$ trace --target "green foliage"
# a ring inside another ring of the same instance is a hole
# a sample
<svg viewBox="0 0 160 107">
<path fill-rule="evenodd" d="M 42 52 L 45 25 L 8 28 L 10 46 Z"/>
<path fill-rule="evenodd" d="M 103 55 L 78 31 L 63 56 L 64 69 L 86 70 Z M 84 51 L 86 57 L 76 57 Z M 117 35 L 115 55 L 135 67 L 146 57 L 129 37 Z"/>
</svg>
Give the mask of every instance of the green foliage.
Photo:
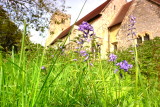
<svg viewBox="0 0 160 107">
<path fill-rule="evenodd" d="M 1 78 L 0 83 L 0 104 L 2 107 L 9 106 L 22 106 L 26 107 L 35 106 L 45 106 L 49 107 L 58 106 L 79 106 L 94 107 L 96 106 L 103 107 L 101 106 L 114 107 L 118 106 L 123 107 L 133 107 L 135 103 L 134 94 L 135 84 L 135 80 L 131 79 L 129 75 L 126 74 L 127 78 L 119 79 L 112 69 L 113 66 L 110 62 L 98 60 L 94 62 L 94 66 L 89 66 L 88 62 L 76 61 L 72 61 L 72 58 L 75 58 L 72 53 L 68 54 L 61 54 L 61 52 L 57 50 L 56 52 L 50 48 L 45 51 L 44 52 L 44 48 L 37 45 L 32 44 L 31 47 L 34 46 L 34 50 L 29 50 L 24 52 L 24 56 L 21 61 L 22 65 L 19 65 L 19 55 L 13 53 L 11 58 L 2 59 L 4 63 L 0 67 Z M 160 92 L 156 89 L 158 86 L 158 82 L 155 76 L 153 81 L 149 88 L 146 84 L 145 89 L 139 87 L 138 94 L 138 105 L 143 107 L 150 106 L 160 106 L 159 101 L 159 96 L 156 95 Z M 46 67 L 46 69 L 42 71 L 41 67 L 42 65 Z M 55 62 L 56 58 L 58 60 Z M 59 52 L 59 54 L 55 53 Z"/>
<path fill-rule="evenodd" d="M 155 39 L 147 41 L 143 41 L 145 42 L 137 47 L 138 55 L 138 62 L 140 70 L 140 72 L 148 77 L 150 77 L 156 74 L 157 76 L 159 69 L 160 71 L 160 38 L 158 37 L 155 38 Z M 118 61 L 123 60 L 124 60 L 124 59 L 128 61 L 134 65 L 134 55 L 133 48 L 131 47 L 126 50 L 119 52 L 117 52 L 119 58 Z"/>
<path fill-rule="evenodd" d="M 20 41 L 22 36 L 21 32 L 15 24 L 11 21 L 10 20 L 7 15 L 6 12 L 7 11 L 4 11 L 0 6 L 0 41 L 1 39 L 0 43 L 1 49 L 6 52 L 11 51 L 13 46 L 14 46 L 15 51 L 18 51 L 20 47 Z"/>
<path fill-rule="evenodd" d="M 139 47 L 138 46 L 139 57 L 140 69 L 149 76 L 152 74 L 154 74 L 158 73 L 158 72 L 160 69 L 160 38 L 158 37 L 156 37 L 156 38 L 150 41 L 145 41 L 143 45 Z"/>
<path fill-rule="evenodd" d="M 95 66 L 90 66 L 89 61 L 73 61 L 72 59 L 79 56 L 77 56 L 71 52 L 65 54 L 61 48 L 54 50 L 51 48 L 46 49 L 39 45 L 30 43 L 28 38 L 25 35 L 25 29 L 23 37 L 26 37 L 26 41 L 22 40 L 22 46 L 20 54 L 15 54 L 13 50 L 10 57 L 1 58 L 1 51 L 0 54 L 0 103 L 1 107 L 5 107 L 12 106 L 17 107 L 21 106 L 26 107 L 63 107 L 67 106 L 86 107 L 133 107 L 137 106 L 140 107 L 158 107 L 160 106 L 159 102 L 160 96 L 157 96 L 160 92 L 158 88 L 160 84 L 157 76 L 151 76 L 150 81 L 146 81 L 146 79 L 142 78 L 143 83 L 146 83 L 142 85 L 138 85 L 137 91 L 135 85 L 136 80 L 129 75 L 125 75 L 125 78 L 119 78 L 119 74 L 115 73 L 113 69 L 115 65 L 111 62 L 99 60 L 94 60 L 93 65 Z M 159 48 L 157 48 L 159 45 L 159 38 L 157 38 L 152 41 L 147 42 L 143 44 L 145 47 L 141 46 L 138 47 L 139 61 L 140 64 L 145 69 L 144 65 L 140 63 L 141 62 L 146 60 L 142 58 L 140 54 L 146 55 L 144 54 L 146 50 L 145 46 L 152 45 L 157 46 L 151 51 L 155 54 L 149 52 L 147 53 L 147 60 L 152 58 L 153 56 L 154 61 L 159 61 Z M 133 54 L 127 52 L 132 49 L 129 49 L 125 51 L 118 53 L 118 61 L 126 60 L 134 63 L 133 58 Z M 137 100 L 135 98 L 135 89 L 137 93 Z M 46 69 L 42 69 L 43 66 Z M 27 27 L 25 25 L 24 29 Z"/>
<path fill-rule="evenodd" d="M 16 23 L 18 25 L 22 25 L 24 20 L 26 20 L 28 25 L 33 29 L 43 32 L 48 26 L 50 19 L 49 15 L 50 16 L 51 16 L 57 8 L 63 11 L 67 10 L 66 9 L 65 2 L 65 0 L 0 0 L 1 5 L 2 3 L 2 8 L 8 12 L 9 14 L 10 19 Z"/>
</svg>

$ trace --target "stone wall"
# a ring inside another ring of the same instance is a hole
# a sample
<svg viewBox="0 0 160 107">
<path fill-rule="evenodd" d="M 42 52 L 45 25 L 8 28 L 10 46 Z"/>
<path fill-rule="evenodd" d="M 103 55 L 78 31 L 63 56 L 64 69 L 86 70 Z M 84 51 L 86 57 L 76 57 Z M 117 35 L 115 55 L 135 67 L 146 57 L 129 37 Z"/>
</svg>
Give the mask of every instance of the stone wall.
<svg viewBox="0 0 160 107">
<path fill-rule="evenodd" d="M 70 22 L 71 16 L 67 14 L 63 13 L 59 11 L 56 11 L 52 16 L 51 18 L 49 30 L 49 35 L 46 41 L 46 46 L 50 45 L 51 42 L 63 31 L 68 27 L 70 26 Z"/>
<path fill-rule="evenodd" d="M 107 57 L 106 55 L 109 50 L 109 46 L 108 43 L 109 45 L 108 36 L 108 27 L 110 23 L 111 23 L 113 19 L 116 15 L 120 9 L 126 2 L 126 0 L 112 0 L 100 14 L 103 15 L 98 18 L 90 22 L 90 23 L 94 28 L 95 33 L 97 38 L 97 40 L 100 44 L 101 46 L 101 50 L 100 48 L 101 52 L 100 51 L 101 55 L 102 58 L 106 58 Z M 67 39 L 66 44 L 68 48 L 69 50 L 69 48 L 73 48 L 73 45 L 75 45 L 72 41 L 74 38 L 75 37 L 79 34 L 80 34 L 82 33 L 77 30 L 79 28 L 76 26 L 75 25 L 71 33 Z M 61 39 L 64 41 L 65 39 L 66 38 Z"/>
<path fill-rule="evenodd" d="M 116 36 L 119 30 L 120 26 L 120 24 L 116 24 L 118 25 L 112 26 L 109 30 L 109 51 L 112 52 L 116 51 L 117 49 L 117 41 Z"/>
<path fill-rule="evenodd" d="M 132 15 L 136 17 L 136 23 L 135 25 L 136 29 L 135 31 L 137 35 L 136 37 L 141 36 L 143 40 L 141 41 L 145 40 L 144 39 L 143 35 L 144 37 L 147 33 L 148 34 L 150 39 L 152 39 L 157 36 L 159 36 L 160 38 L 160 5 L 157 4 L 148 0 L 135 0 L 130 8 L 130 9 L 127 14 L 121 25 L 119 32 L 117 35 L 118 44 L 118 48 L 121 49 L 123 48 L 124 49 L 128 47 L 133 44 L 129 38 L 132 36 L 127 36 L 129 32 L 128 31 L 128 26 L 130 22 L 129 21 L 129 16 Z"/>
<path fill-rule="evenodd" d="M 103 15 L 97 20 L 93 22 L 91 22 L 91 23 L 95 30 L 96 36 L 100 38 L 101 50 L 101 54 L 102 58 L 106 58 L 106 55 L 109 50 L 109 48 L 108 43 L 109 45 L 108 37 L 109 33 L 108 35 L 108 27 L 110 23 L 111 23 L 113 19 L 116 15 L 120 9 L 126 2 L 126 0 L 112 0 L 108 5 L 102 12 L 101 14 Z"/>
</svg>

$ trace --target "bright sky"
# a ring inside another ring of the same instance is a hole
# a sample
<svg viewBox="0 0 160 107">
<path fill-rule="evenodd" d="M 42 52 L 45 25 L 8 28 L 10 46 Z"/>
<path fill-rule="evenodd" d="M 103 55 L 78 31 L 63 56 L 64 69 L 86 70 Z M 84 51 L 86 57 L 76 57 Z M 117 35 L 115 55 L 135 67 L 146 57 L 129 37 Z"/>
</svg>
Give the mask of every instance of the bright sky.
<svg viewBox="0 0 160 107">
<path fill-rule="evenodd" d="M 86 0 L 66 0 L 66 5 L 72 7 L 66 11 L 68 12 L 66 13 L 71 14 L 71 24 L 73 24 L 77 18 L 80 12 L 85 1 Z M 100 5 L 106 1 L 107 0 L 87 0 L 86 4 L 85 5 L 79 18 L 81 18 L 87 14 Z M 43 35 L 44 37 L 44 38 L 40 36 L 39 37 L 39 33 L 34 31 L 32 31 L 32 35 L 34 35 L 29 39 L 35 43 L 39 43 L 43 45 L 43 46 L 45 45 L 45 41 L 48 35 L 48 32 Z M 132 0 L 128 0 L 126 1 L 130 1 Z"/>
<path fill-rule="evenodd" d="M 66 0 L 66 4 L 67 6 L 71 6 L 71 8 L 66 11 L 68 12 L 66 13 L 71 14 L 71 24 L 73 24 L 77 18 L 81 10 L 83 5 L 86 0 Z M 81 18 L 93 10 L 100 5 L 106 1 L 107 0 L 87 0 L 87 1 L 81 13 L 80 18 Z"/>
</svg>

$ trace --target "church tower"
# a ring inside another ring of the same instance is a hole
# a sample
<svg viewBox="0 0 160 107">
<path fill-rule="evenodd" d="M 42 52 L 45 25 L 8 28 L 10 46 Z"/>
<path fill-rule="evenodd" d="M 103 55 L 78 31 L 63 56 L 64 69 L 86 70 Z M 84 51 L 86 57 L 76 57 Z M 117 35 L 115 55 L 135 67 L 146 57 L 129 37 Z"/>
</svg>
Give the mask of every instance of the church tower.
<svg viewBox="0 0 160 107">
<path fill-rule="evenodd" d="M 58 10 L 56 11 L 55 12 L 51 17 L 49 31 L 49 35 L 46 41 L 46 46 L 49 46 L 54 39 L 63 31 L 68 27 L 70 26 L 70 24 L 71 16 L 67 14 L 61 12 L 61 11 Z"/>
</svg>

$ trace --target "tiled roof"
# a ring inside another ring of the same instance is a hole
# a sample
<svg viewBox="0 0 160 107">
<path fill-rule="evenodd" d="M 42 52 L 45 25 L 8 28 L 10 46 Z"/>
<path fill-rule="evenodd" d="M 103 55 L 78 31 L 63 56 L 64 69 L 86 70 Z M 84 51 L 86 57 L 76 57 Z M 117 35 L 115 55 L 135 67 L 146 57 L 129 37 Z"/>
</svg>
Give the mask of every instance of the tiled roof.
<svg viewBox="0 0 160 107">
<path fill-rule="evenodd" d="M 75 23 L 75 25 L 79 25 L 80 24 L 84 21 L 88 21 L 94 18 L 100 14 L 103 10 L 110 2 L 112 0 L 108 0 L 102 4 L 98 7 L 85 16 Z M 129 2 L 124 5 L 123 6 L 118 13 L 109 26 L 110 27 L 111 27 L 122 22 L 126 14 L 129 9 L 130 5 L 131 7 L 132 2 L 133 1 Z M 71 26 L 66 29 L 61 33 L 59 34 L 55 40 L 53 40 L 53 43 L 52 41 L 51 45 L 55 43 L 57 40 L 62 38 L 66 36 L 70 31 L 73 26 L 72 24 Z M 160 0 L 149 0 L 147 1 L 151 1 L 159 5 L 160 5 Z"/>
<path fill-rule="evenodd" d="M 149 0 L 152 1 L 160 5 L 160 0 Z"/>
<path fill-rule="evenodd" d="M 88 21 L 100 14 L 103 10 L 109 3 L 111 0 L 108 0 L 102 4 L 88 14 L 75 23 L 75 25 L 79 25 L 84 21 Z M 60 36 L 59 34 L 58 36 L 51 44 L 51 45 L 58 39 L 60 39 L 64 37 L 68 34 L 71 29 L 73 25 L 72 25 L 69 27 L 61 33 L 60 32 Z"/>
<path fill-rule="evenodd" d="M 114 26 L 115 25 L 120 24 L 123 20 L 126 14 L 129 9 L 130 5 L 131 7 L 132 2 L 133 1 L 129 2 L 122 6 L 122 7 L 118 13 L 109 26 L 110 27 Z M 160 5 L 160 0 L 148 0 L 151 1 L 155 3 Z"/>
<path fill-rule="evenodd" d="M 118 13 L 109 26 L 110 27 L 111 27 L 118 24 L 122 22 L 126 14 L 129 9 L 130 5 L 131 7 L 132 2 L 133 1 L 129 2 L 122 6 L 122 7 Z"/>
</svg>

